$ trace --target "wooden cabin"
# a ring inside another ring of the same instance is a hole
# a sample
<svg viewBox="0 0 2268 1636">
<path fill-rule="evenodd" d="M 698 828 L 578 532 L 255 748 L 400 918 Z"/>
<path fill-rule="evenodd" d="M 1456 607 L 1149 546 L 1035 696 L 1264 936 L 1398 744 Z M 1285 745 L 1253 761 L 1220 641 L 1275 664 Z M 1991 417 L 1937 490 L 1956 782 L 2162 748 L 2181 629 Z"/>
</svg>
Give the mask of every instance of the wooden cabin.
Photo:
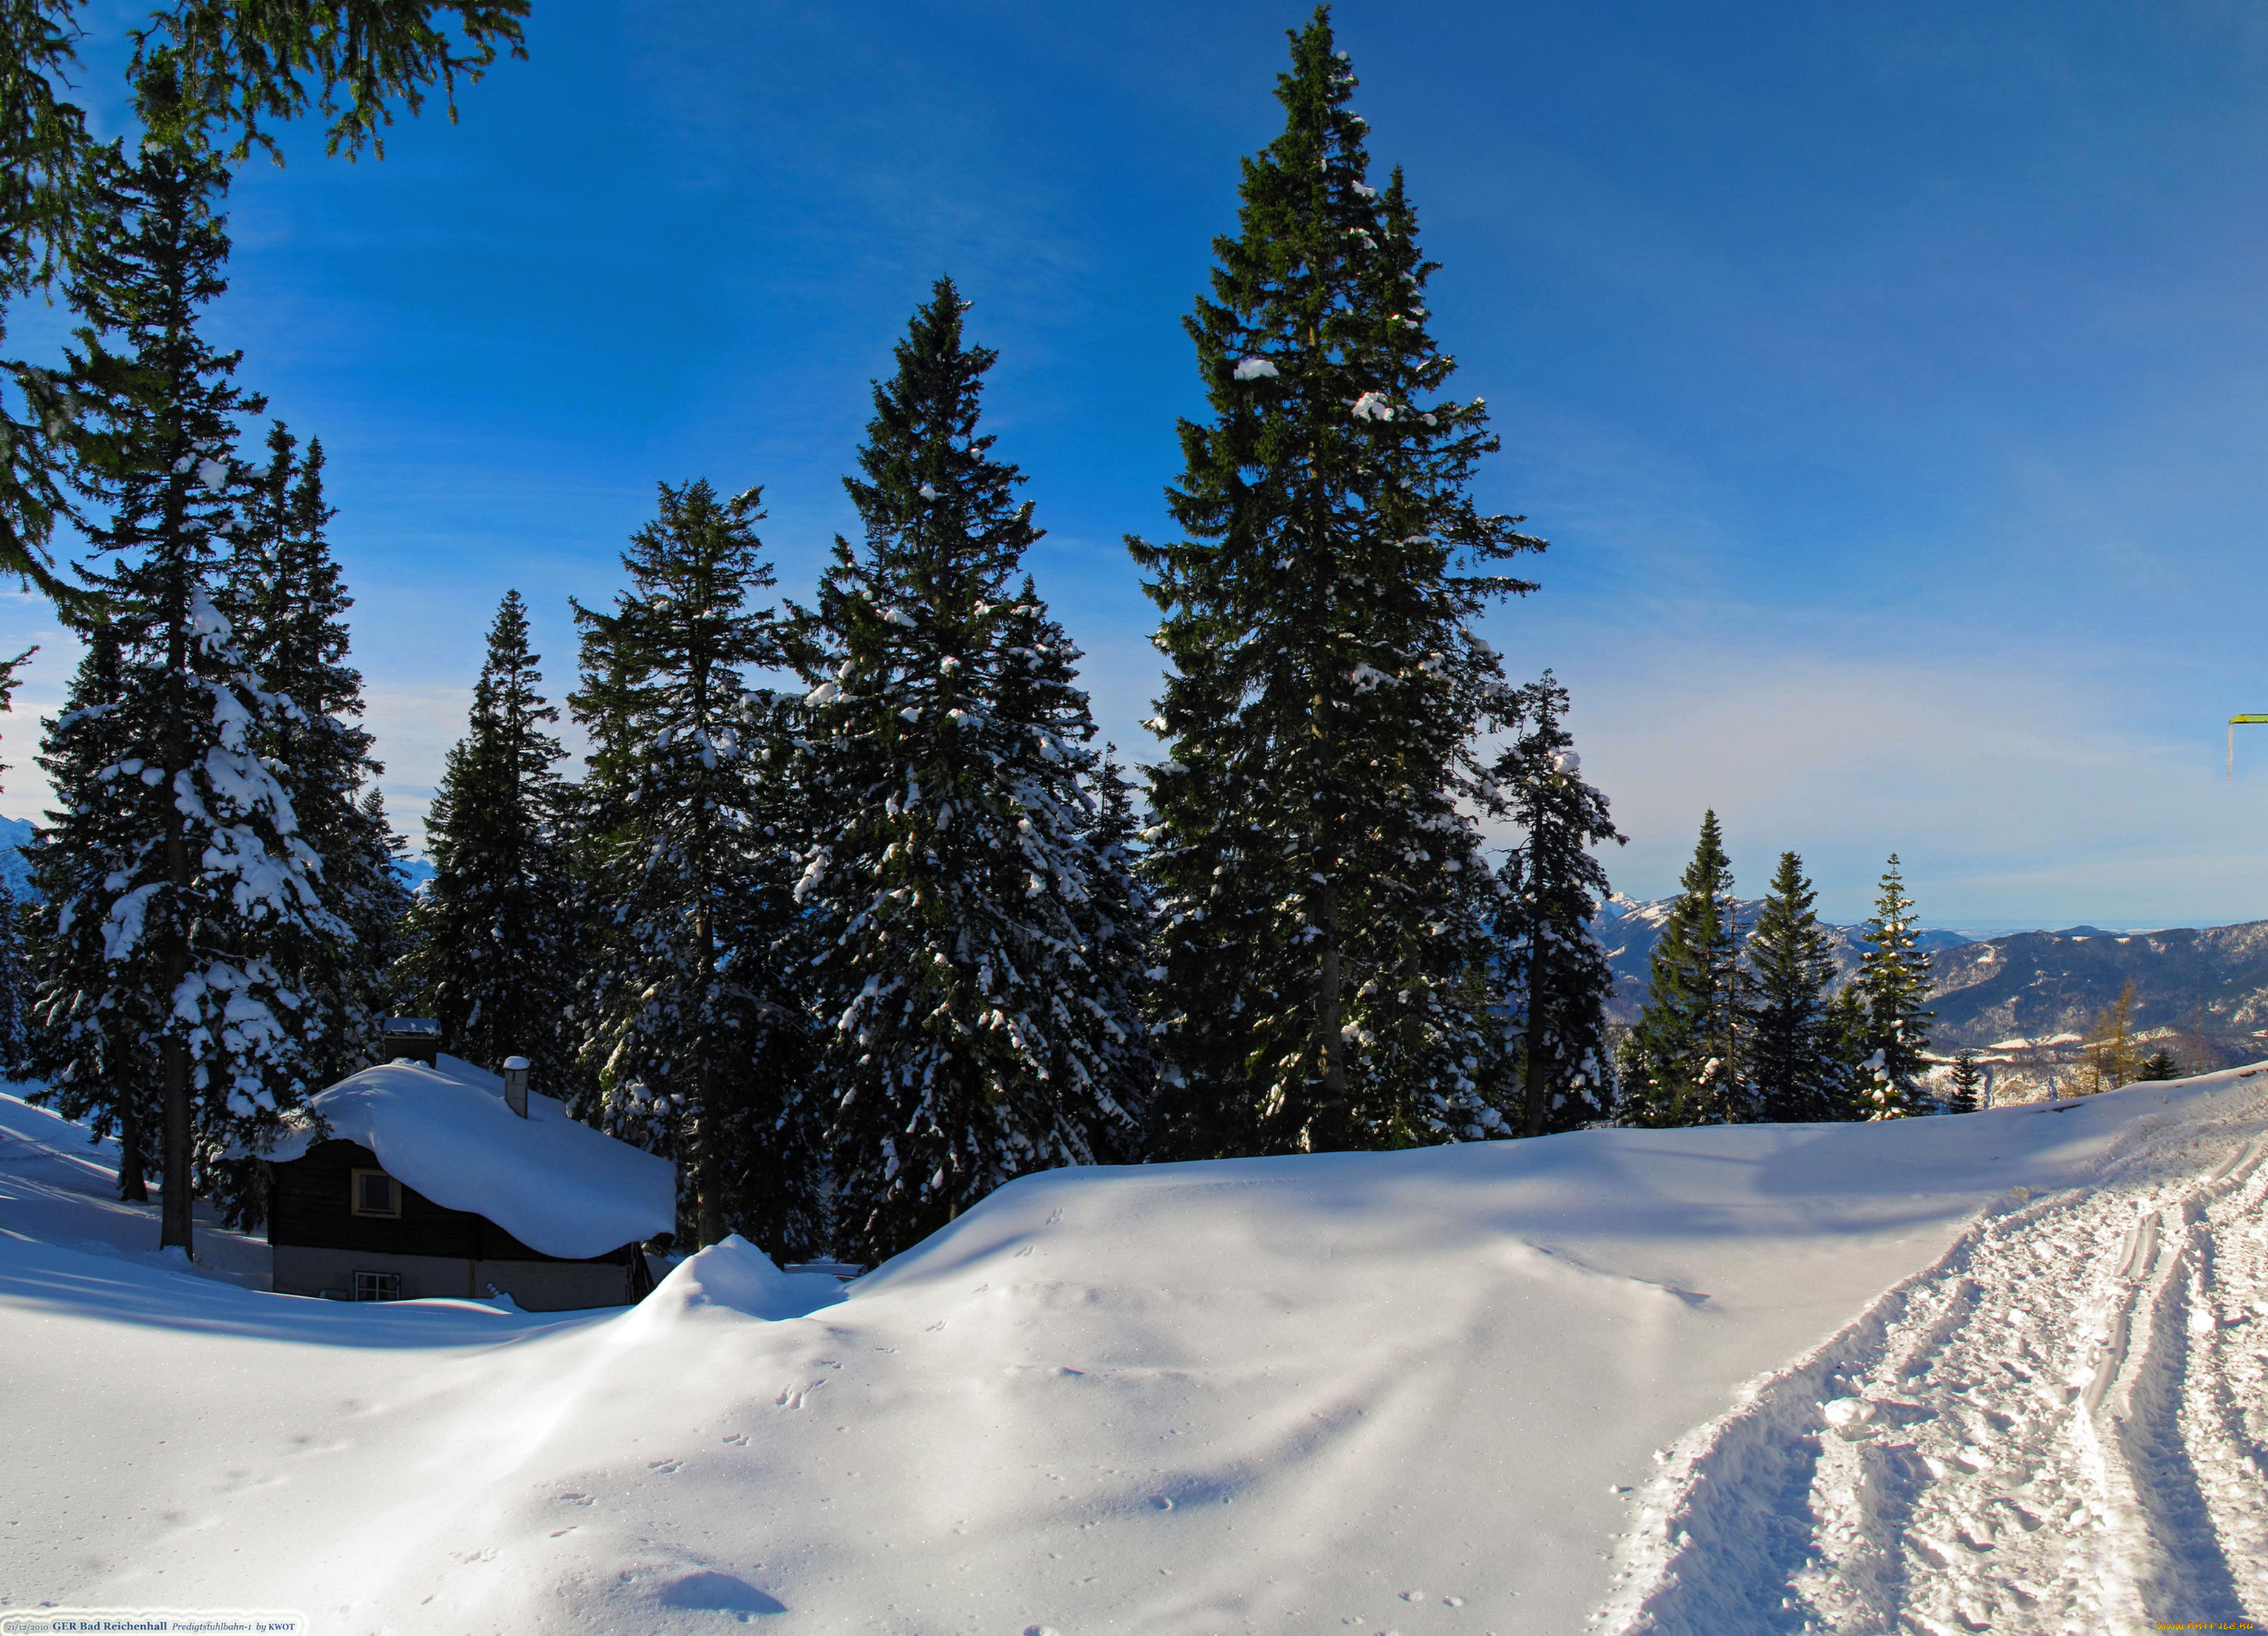
<svg viewBox="0 0 2268 1636">
<path fill-rule="evenodd" d="M 574 1310 L 636 1302 L 653 1286 L 642 1244 L 674 1226 L 675 1180 L 670 1163 L 568 1119 L 557 1101 L 526 1091 L 523 1067 L 509 1100 L 502 1079 L 443 1055 L 433 1067 L 399 1060 L 362 1072 L 316 1097 L 297 1130 L 270 1155 L 269 1235 L 276 1292 L 348 1300 L 485 1297 L 500 1291 L 526 1310 Z"/>
<path fill-rule="evenodd" d="M 442 1296 L 484 1299 L 493 1286 L 527 1310 L 570 1310 L 636 1302 L 653 1286 L 640 1245 L 630 1243 L 595 1257 L 569 1259 L 533 1250 L 482 1214 L 438 1204 L 386 1171 L 372 1150 L 350 1140 L 314 1143 L 303 1157 L 274 1165 L 269 1231 L 274 1256 L 274 1288 L 280 1292 L 356 1300 L 389 1300 Z"/>
</svg>

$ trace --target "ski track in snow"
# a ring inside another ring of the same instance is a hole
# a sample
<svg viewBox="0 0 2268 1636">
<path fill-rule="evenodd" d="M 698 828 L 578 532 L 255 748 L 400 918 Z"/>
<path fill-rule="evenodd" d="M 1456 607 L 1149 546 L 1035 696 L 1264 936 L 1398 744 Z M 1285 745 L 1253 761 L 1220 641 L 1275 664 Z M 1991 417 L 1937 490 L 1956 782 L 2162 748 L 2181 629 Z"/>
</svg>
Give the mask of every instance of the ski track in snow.
<svg viewBox="0 0 2268 1636">
<path fill-rule="evenodd" d="M 2268 1077 L 2217 1092 L 2218 1112 L 2145 1118 L 2127 1131 L 2092 1182 L 2036 1199 L 2017 1188 L 1986 1211 L 1938 1262 L 1892 1288 L 1856 1321 L 1798 1363 L 1749 1387 L 1734 1411 L 1666 1449 L 1616 1554 L 1616 1589 L 1593 1619 L 1602 1636 L 1716 1636 L 1732 1631 L 1845 1636 L 2140 1632 L 2191 1622 L 2268 1621 Z"/>
</svg>

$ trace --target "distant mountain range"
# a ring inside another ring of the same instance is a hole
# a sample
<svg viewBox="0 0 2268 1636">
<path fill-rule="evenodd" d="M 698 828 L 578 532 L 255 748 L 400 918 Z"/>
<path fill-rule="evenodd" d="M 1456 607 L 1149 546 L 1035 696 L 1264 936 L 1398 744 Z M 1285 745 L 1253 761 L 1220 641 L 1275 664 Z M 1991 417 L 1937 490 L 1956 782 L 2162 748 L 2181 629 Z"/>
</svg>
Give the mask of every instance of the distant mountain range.
<svg viewBox="0 0 2268 1636">
<path fill-rule="evenodd" d="M 33 841 L 35 826 L 28 820 L 0 818 L 0 887 L 10 896 L 21 901 L 33 895 L 29 869 L 22 850 Z M 433 877 L 433 866 L 423 858 L 405 859 L 398 867 L 407 884 L 415 891 Z"/>
<path fill-rule="evenodd" d="M 2115 1003 L 2129 979 L 2136 988 L 2132 1025 L 2139 1035 L 2166 1040 L 2191 1067 L 2216 1067 L 2268 1055 L 2268 921 L 2213 928 L 2119 934 L 2081 926 L 2052 932 L 2030 932 L 1962 945 L 1937 956 L 1932 1004 L 1938 1016 L 1932 1034 L 1939 1046 L 2019 1046 L 2019 1042 L 2050 1043 L 2085 1037 L 2100 1012 Z"/>
<path fill-rule="evenodd" d="M 1627 1024 L 1635 1021 L 1646 999 L 1652 953 L 1675 899 L 1636 900 L 1616 893 L 1605 902 L 1591 929 L 1605 949 L 1616 979 L 1615 992 L 1607 1009 L 1611 1021 Z M 1857 971 L 1865 949 L 1862 927 L 1822 924 L 1839 979 L 1846 979 Z M 1953 932 L 1932 929 L 1918 934 L 1919 947 L 1933 953 L 1969 944 L 1970 940 Z M 1751 931 L 1763 907 L 1764 899 L 1735 899 L 1735 926 L 1743 939 Z"/>
<path fill-rule="evenodd" d="M 1933 963 L 1932 1046 L 1939 1053 L 1974 1048 L 2021 1080 L 2038 1080 L 2069 1068 L 2101 1013 L 2116 1002 L 2129 979 L 2136 987 L 2131 1028 L 2149 1049 L 2163 1045 L 2194 1072 L 2268 1057 L 2268 921 L 2205 928 L 2121 933 L 2086 925 L 1972 939 L 1943 930 L 1924 931 L 1918 940 Z M 1594 928 L 1617 980 L 1609 1016 L 1624 1025 L 1635 1020 L 1646 997 L 1649 960 L 1673 899 L 1638 901 L 1618 896 L 1608 901 Z M 1864 951 L 1863 927 L 1825 926 L 1840 978 L 1848 979 Z M 1742 900 L 1735 906 L 1742 935 L 1753 926 L 1762 900 Z"/>
<path fill-rule="evenodd" d="M 9 896 L 20 900 L 33 896 L 28 866 L 20 849 L 32 842 L 34 826 L 27 820 L 0 818 L 0 885 Z"/>
</svg>

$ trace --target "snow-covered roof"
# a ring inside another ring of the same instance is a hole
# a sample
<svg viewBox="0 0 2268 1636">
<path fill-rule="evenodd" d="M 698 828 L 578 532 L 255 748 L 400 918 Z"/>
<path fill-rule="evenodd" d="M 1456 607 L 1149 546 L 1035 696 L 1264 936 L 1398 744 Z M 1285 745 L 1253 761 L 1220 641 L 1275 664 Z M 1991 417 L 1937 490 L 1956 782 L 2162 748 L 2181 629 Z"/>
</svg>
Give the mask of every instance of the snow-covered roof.
<svg viewBox="0 0 2268 1636">
<path fill-rule="evenodd" d="M 482 1215 L 536 1251 L 569 1259 L 593 1257 L 671 1229 L 675 1222 L 674 1166 L 570 1118 L 560 1101 L 530 1091 L 525 1120 L 504 1103 L 502 1079 L 445 1053 L 435 1068 L 403 1060 L 363 1070 L 319 1094 L 310 1104 L 337 1138 L 371 1148 L 386 1171 L 438 1204 Z M 298 1122 L 267 1156 L 281 1163 L 303 1156 L 317 1139 L 313 1121 Z"/>
</svg>

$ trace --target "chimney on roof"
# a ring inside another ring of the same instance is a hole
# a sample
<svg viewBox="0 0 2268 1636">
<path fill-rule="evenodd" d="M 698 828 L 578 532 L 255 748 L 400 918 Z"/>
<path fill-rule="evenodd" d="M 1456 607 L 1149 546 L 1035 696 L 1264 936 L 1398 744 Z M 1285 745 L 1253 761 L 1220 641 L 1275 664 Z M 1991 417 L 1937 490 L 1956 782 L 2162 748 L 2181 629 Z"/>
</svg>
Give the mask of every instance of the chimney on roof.
<svg viewBox="0 0 2268 1636">
<path fill-rule="evenodd" d="M 428 1018 L 387 1017 L 383 1024 L 380 1060 L 387 1063 L 406 1058 L 430 1067 L 437 1067 L 439 1042 L 438 1020 Z"/>
<path fill-rule="evenodd" d="M 512 1112 L 523 1119 L 527 1118 L 527 1079 L 530 1064 L 525 1057 L 515 1055 L 506 1059 L 503 1065 L 505 1101 Z"/>
</svg>

